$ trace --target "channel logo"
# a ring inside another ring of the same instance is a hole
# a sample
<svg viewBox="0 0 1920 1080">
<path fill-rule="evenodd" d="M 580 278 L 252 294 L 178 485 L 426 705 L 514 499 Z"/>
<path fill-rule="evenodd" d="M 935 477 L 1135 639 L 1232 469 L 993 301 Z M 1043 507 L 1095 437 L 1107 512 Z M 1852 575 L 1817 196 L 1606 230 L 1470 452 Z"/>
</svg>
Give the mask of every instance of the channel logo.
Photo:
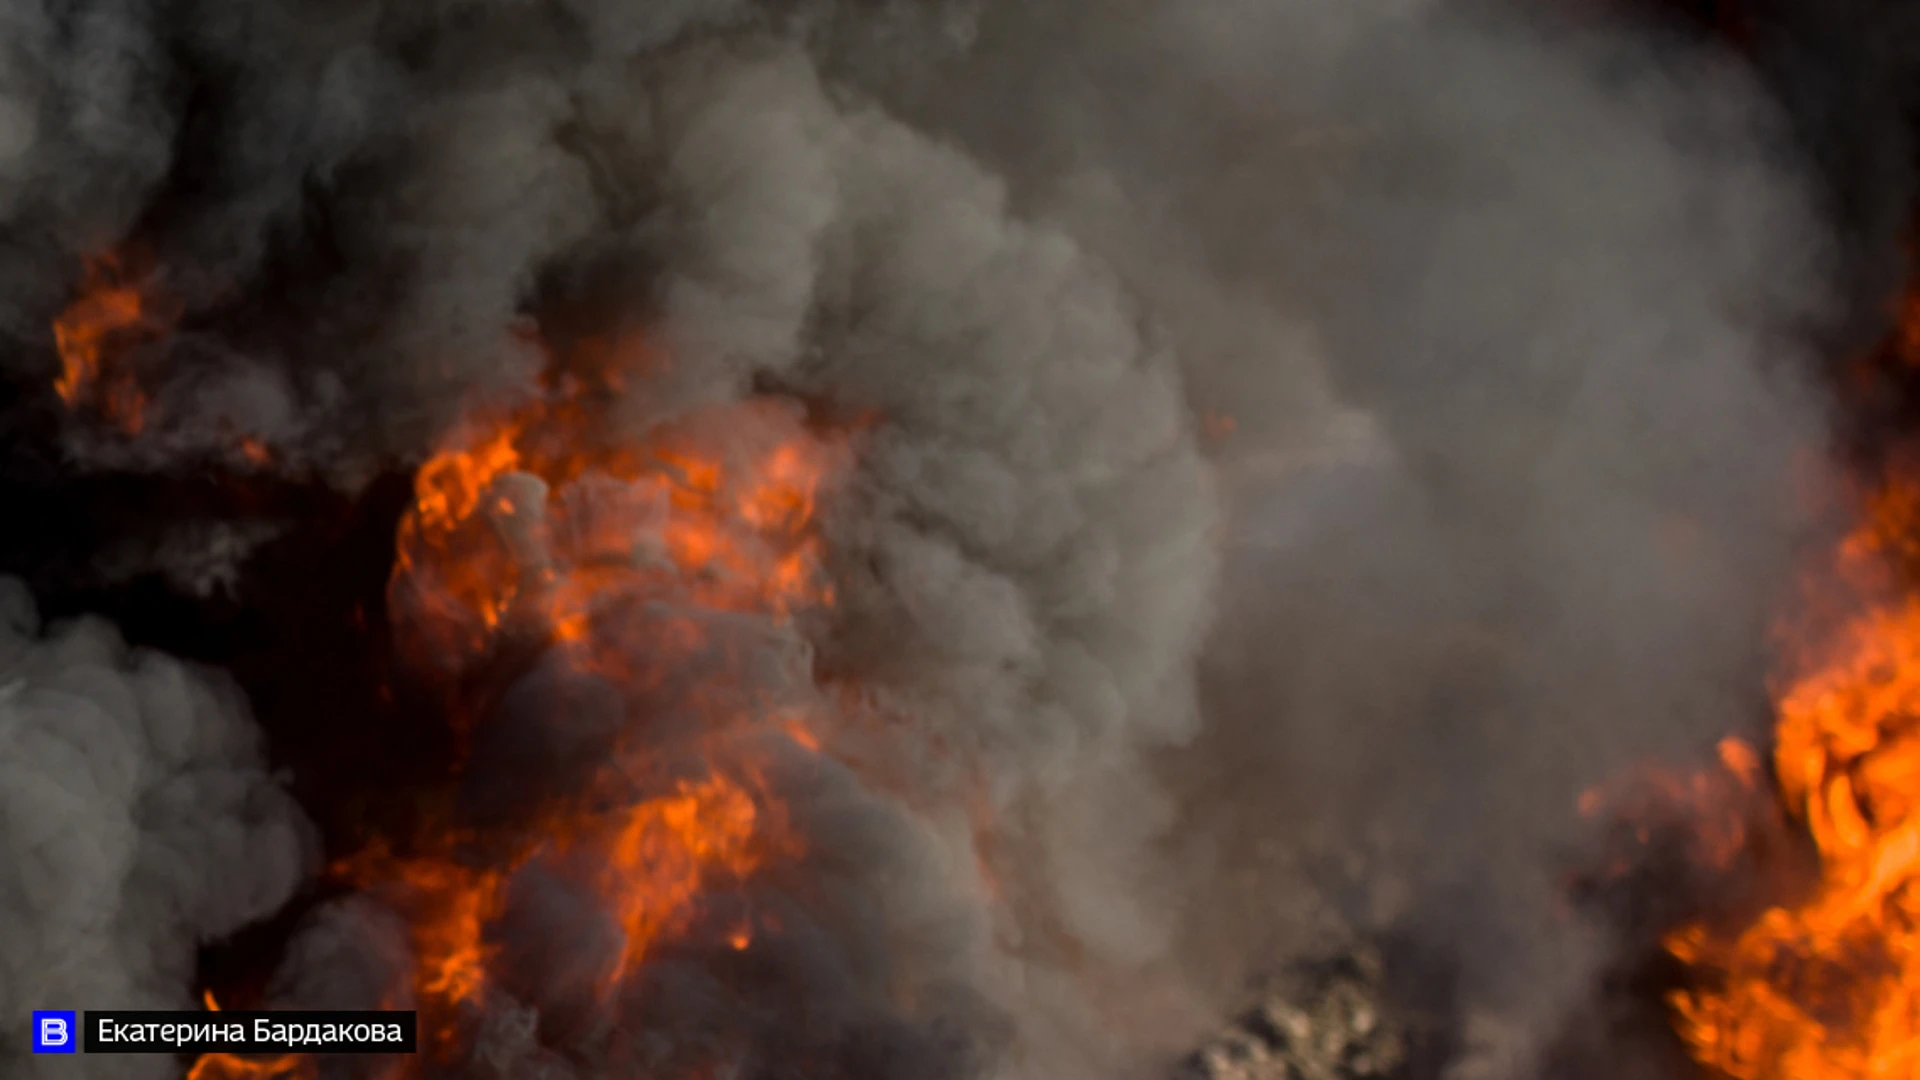
<svg viewBox="0 0 1920 1080">
<path fill-rule="evenodd" d="M 33 1029 L 33 1053 L 38 1054 L 71 1054 L 76 1052 L 77 1042 L 77 1030 L 76 1015 L 75 1011 L 34 1011 L 32 1015 Z"/>
</svg>

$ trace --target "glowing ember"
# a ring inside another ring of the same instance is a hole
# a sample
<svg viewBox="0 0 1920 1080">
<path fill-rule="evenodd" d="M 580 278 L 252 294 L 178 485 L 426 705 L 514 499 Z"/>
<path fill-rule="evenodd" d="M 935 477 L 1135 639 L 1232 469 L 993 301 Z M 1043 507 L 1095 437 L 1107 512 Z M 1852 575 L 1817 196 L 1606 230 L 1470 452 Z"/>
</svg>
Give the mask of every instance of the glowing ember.
<svg viewBox="0 0 1920 1080">
<path fill-rule="evenodd" d="M 121 363 L 133 348 L 159 338 L 170 328 L 173 315 L 162 309 L 149 290 L 145 277 L 125 255 L 108 254 L 87 261 L 80 293 L 55 319 L 53 329 L 63 370 L 55 383 L 56 392 L 70 409 L 93 408 L 112 425 L 127 435 L 138 434 L 146 424 L 147 399 L 134 373 Z"/>
<path fill-rule="evenodd" d="M 1819 853 L 1819 880 L 1804 902 L 1772 908 L 1735 934 L 1718 933 L 1703 925 L 1684 926 L 1669 935 L 1666 946 L 1698 974 L 1703 987 L 1673 996 L 1679 1029 L 1698 1061 L 1740 1080 L 1853 1080 L 1920 1076 L 1920 597 L 1867 602 L 1864 612 L 1847 621 L 1776 696 L 1777 717 L 1774 768 L 1783 806 L 1810 833 Z M 1896 487 L 1875 501 L 1862 528 L 1842 547 L 1841 578 L 1856 588 L 1886 580 L 1876 561 L 1901 554 L 1917 534 L 1908 527 L 1920 502 L 1913 490 Z"/>
</svg>

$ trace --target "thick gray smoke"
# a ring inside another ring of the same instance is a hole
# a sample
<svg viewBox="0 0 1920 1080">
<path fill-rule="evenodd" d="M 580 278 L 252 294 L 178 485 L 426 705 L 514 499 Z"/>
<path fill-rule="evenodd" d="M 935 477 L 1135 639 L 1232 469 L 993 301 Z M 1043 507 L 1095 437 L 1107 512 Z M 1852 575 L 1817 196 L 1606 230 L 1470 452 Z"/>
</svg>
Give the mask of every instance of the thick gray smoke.
<svg viewBox="0 0 1920 1080">
<path fill-rule="evenodd" d="M 581 1001 L 574 976 L 614 946 L 557 863 L 522 868 L 497 933 L 502 993 L 452 1074 L 562 1077 L 700 1067 L 768 1077 L 801 1060 L 842 1076 L 1109 1076 L 1156 1068 L 1245 970 L 1299 947 L 1308 837 L 1350 853 L 1382 836 L 1401 899 L 1367 914 L 1456 950 L 1477 1006 L 1547 1031 L 1589 970 L 1577 932 L 1552 922 L 1552 860 L 1582 834 L 1571 810 L 1579 790 L 1646 755 L 1685 756 L 1749 721 L 1770 590 L 1788 583 L 1800 458 L 1819 438 L 1793 332 L 1824 312 L 1827 251 L 1783 129 L 1729 57 L 1526 20 L 1514 9 L 1319 0 L 1081 3 L 300 3 L 147 5 L 12 6 L 0 80 L 0 266 L 16 377 L 53 381 L 48 324 L 87 255 L 125 244 L 179 311 L 175 331 L 121 359 L 152 399 L 142 431 L 70 437 L 75 468 L 179 471 L 258 439 L 276 469 L 352 485 L 381 467 L 418 460 L 476 399 L 528 386 L 542 363 L 523 328 L 556 342 L 641 338 L 666 359 L 618 402 L 623 438 L 756 394 L 789 403 L 714 441 L 734 448 L 799 428 L 798 411 L 868 418 L 821 511 L 835 608 L 802 624 L 715 615 L 690 596 L 610 598 L 602 634 L 650 671 L 645 642 L 673 617 L 700 622 L 714 655 L 758 657 L 738 686 L 689 689 L 676 669 L 627 687 L 537 664 L 493 704 L 463 813 L 509 819 L 623 739 L 686 752 L 671 726 L 718 695 L 752 716 L 797 704 L 837 715 L 825 759 L 756 731 L 810 855 L 731 902 L 778 911 L 780 931 L 738 957 L 692 945 L 660 955 L 619 1002 Z M 29 906 L 34 945 L 66 932 L 175 952 L 113 985 L 74 986 L 83 1007 L 176 1001 L 192 942 L 268 911 L 291 887 L 292 854 L 274 888 L 211 891 L 212 867 L 166 879 L 223 899 L 145 907 L 159 886 L 72 886 L 129 902 L 126 921 L 72 928 Z M 405 934 L 376 894 L 325 909 L 288 952 L 273 993 L 282 1003 L 373 1004 L 408 965 Z M 131 781 L 81 799 L 90 812 L 129 805 Z M 19 882 L 68 881 L 17 855 Z M 39 787 L 8 782 L 9 805 L 40 806 Z M 992 822 L 984 881 L 972 824 Z"/>
<path fill-rule="evenodd" d="M 1393 851 L 1353 911 L 1451 944 L 1473 1001 L 1543 1033 L 1586 985 L 1594 958 L 1555 904 L 1555 871 L 1582 834 L 1574 794 L 1647 758 L 1691 761 L 1718 736 L 1762 724 L 1763 627 L 1794 578 L 1790 542 L 1805 533 L 1823 433 L 1803 332 L 1827 317 L 1833 256 L 1812 206 L 1813 179 L 1766 100 L 1729 55 L 1516 18 L 1511 10 L 1402 4 L 1135 4 L 1131 20 L 1053 9 L 999 38 L 983 30 L 977 77 L 895 83 L 902 99 L 1024 178 L 1023 196 L 1117 260 L 1142 292 L 1168 297 L 1176 329 L 1196 271 L 1210 276 L 1198 319 L 1249 309 L 1268 340 L 1252 347 L 1216 325 L 1188 336 L 1188 389 L 1199 405 L 1236 414 L 1236 435 L 1224 453 L 1236 512 L 1220 623 L 1208 661 L 1209 725 L 1181 780 L 1206 794 L 1186 804 L 1189 834 L 1218 842 L 1226 906 L 1196 904 L 1202 937 L 1227 956 L 1266 936 L 1298 873 L 1298 837 L 1329 834 L 1337 852 Z M 1347 418 L 1313 423 L 1311 365 L 1324 370 Z M 1042 104 L 1012 121 L 1009 99 Z"/>
<path fill-rule="evenodd" d="M 161 655 L 128 649 L 111 627 L 90 619 L 41 630 L 33 599 L 17 579 L 0 579 L 0 812 L 6 862 L 0 874 L 0 1007 L 22 1019 L 33 1009 L 191 1008 L 196 948 L 275 912 L 311 870 L 315 849 L 310 828 L 286 791 L 265 769 L 259 733 L 230 683 Z M 0 1046 L 0 1069 L 18 1076 L 166 1077 L 176 1070 L 166 1058 L 33 1058 L 28 1054 L 26 1027 L 15 1023 Z"/>
</svg>

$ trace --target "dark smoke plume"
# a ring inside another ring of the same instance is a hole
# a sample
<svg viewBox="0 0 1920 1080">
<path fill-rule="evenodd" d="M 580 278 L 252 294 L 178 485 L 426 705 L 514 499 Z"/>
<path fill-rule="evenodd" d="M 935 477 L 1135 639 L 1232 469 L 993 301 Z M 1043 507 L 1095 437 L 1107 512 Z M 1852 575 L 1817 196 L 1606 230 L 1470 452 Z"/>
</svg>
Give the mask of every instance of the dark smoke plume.
<svg viewBox="0 0 1920 1080">
<path fill-rule="evenodd" d="M 852 466 L 822 494 L 823 565 L 837 602 L 808 620 L 707 610 L 693 590 L 608 595 L 595 638 L 649 678 L 631 686 L 534 655 L 500 671 L 403 673 L 491 687 L 453 805 L 465 824 L 510 830 L 638 739 L 671 775 L 712 747 L 675 726 L 717 697 L 749 716 L 800 706 L 832 716 L 822 755 L 751 725 L 717 734 L 763 759 L 807 854 L 700 906 L 715 928 L 741 908 L 777 912 L 779 932 L 739 953 L 690 934 L 611 1002 L 581 997 L 579 976 L 617 946 L 559 855 L 518 867 L 493 934 L 503 978 L 445 1075 L 564 1078 L 723 1067 L 735 1076 L 1085 1077 L 1147 1074 L 1178 1054 L 1250 970 L 1312 947 L 1323 907 L 1444 946 L 1514 1070 L 1587 985 L 1594 942 L 1554 919 L 1554 861 L 1585 834 L 1571 812 L 1579 790 L 1648 754 L 1683 758 L 1751 721 L 1772 591 L 1786 586 L 1824 433 L 1815 349 L 1863 306 L 1908 181 L 1864 158 L 1872 137 L 1808 138 L 1853 83 L 1788 94 L 1830 39 L 1781 27 L 1758 59 L 1616 14 L 1539 5 L 1372 0 L 668 2 L 473 0 L 149 4 L 11 4 L 0 54 L 0 367 L 12 392 L 4 427 L 36 485 L 233 483 L 80 553 L 95 597 L 131 580 L 264 605 L 260 552 L 301 551 L 301 507 L 337 507 L 422 462 L 473 409 L 534 393 L 551 353 L 635 340 L 666 360 L 614 395 L 606 437 L 638 441 L 672 429 L 727 455 L 838 423 L 855 430 Z M 64 738 L 0 787 L 20 932 L 1 990 L 15 1007 L 187 1005 L 194 949 L 275 911 L 310 860 L 299 818 L 260 772 L 240 707 L 157 660 L 127 665 L 89 629 L 38 644 L 21 621 L 20 740 L 39 716 Z M 387 999 L 413 962 L 396 900 L 372 888 L 303 908 L 265 983 L 270 1002 L 363 1008 Z M 155 309 L 113 359 L 145 399 L 137 430 L 56 398 L 55 320 L 104 257 Z M 517 474 L 490 526 L 536 560 L 547 540 L 522 517 L 551 492 Z M 88 865 L 42 862 L 61 806 L 99 832 Z M 1361 899 L 1326 898 L 1310 865 L 1322 851 L 1358 858 Z M 673 671 L 646 644 L 676 619 L 702 627 L 704 652 Z M 52 696 L 66 656 L 108 686 L 89 705 Z M 443 725 L 402 679 L 395 724 Z M 728 428 L 700 427 L 716 406 L 752 401 Z M 724 687 L 691 685 L 704 664 L 733 673 Z M 49 965 L 56 943 L 105 960 Z"/>
</svg>

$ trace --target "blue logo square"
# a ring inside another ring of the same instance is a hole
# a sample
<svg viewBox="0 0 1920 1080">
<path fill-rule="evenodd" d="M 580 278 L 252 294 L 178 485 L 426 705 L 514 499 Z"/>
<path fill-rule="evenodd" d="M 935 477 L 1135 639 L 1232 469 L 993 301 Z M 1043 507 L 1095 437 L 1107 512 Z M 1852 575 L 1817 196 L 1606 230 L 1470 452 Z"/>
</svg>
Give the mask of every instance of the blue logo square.
<svg viewBox="0 0 1920 1080">
<path fill-rule="evenodd" d="M 76 1013 L 72 1011 L 34 1011 L 32 1015 L 33 1025 L 33 1053 L 38 1054 L 71 1054 L 76 1052 L 79 1036 Z"/>
</svg>

